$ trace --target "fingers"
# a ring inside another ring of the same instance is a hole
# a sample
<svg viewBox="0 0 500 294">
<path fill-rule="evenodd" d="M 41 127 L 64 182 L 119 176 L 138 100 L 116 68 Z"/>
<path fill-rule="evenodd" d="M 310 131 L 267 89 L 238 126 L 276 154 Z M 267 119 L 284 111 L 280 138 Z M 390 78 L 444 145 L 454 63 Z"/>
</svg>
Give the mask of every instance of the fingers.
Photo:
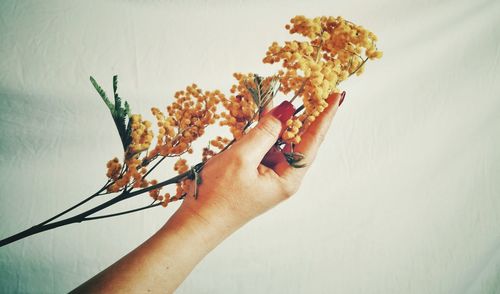
<svg viewBox="0 0 500 294">
<path fill-rule="evenodd" d="M 230 150 L 235 153 L 236 153 L 258 166 L 266 154 L 268 152 L 278 139 L 283 127 L 288 119 L 292 116 L 295 110 L 291 102 L 285 101 L 261 118 L 257 125 L 239 140 L 235 142 Z"/>
<path fill-rule="evenodd" d="M 278 175 L 285 177 L 291 174 L 295 176 L 305 174 L 306 171 L 315 158 L 320 145 L 324 139 L 334 117 L 339 105 L 345 96 L 345 91 L 341 94 L 337 93 L 333 94 L 326 100 L 329 105 L 311 125 L 307 129 L 301 136 L 301 143 L 295 145 L 294 151 L 302 153 L 305 157 L 303 161 L 299 162 L 300 164 L 305 163 L 307 167 L 301 168 L 296 168 L 292 167 L 286 162 L 276 165 L 275 170 Z"/>
</svg>

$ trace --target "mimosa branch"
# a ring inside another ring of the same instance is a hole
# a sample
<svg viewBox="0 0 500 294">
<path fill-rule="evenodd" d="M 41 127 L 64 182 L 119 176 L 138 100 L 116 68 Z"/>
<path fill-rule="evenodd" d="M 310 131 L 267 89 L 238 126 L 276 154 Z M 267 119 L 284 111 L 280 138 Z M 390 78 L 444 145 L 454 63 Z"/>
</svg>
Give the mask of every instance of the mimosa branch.
<svg viewBox="0 0 500 294">
<path fill-rule="evenodd" d="M 231 87 L 231 97 L 226 97 L 220 90 L 204 91 L 195 84 L 190 85 L 184 90 L 175 92 L 174 100 L 167 108 L 167 115 L 154 106 L 151 110 L 157 121 L 158 131 L 155 136 L 151 121 L 143 120 L 140 114 L 132 114 L 128 103 L 121 98 L 117 92 L 118 78 L 113 76 L 113 95 L 108 96 L 94 78 L 90 77 L 91 82 L 110 112 L 122 143 L 124 155 L 122 161 L 116 157 L 107 163 L 107 182 L 96 192 L 71 207 L 40 223 L 0 241 L 0 247 L 30 236 L 65 225 L 124 215 L 160 206 L 166 206 L 170 202 L 184 199 L 190 188 L 194 188 L 194 199 L 198 197 L 198 185 L 202 183 L 201 172 L 207 160 L 227 150 L 259 120 L 264 110 L 278 93 L 288 94 L 292 90 L 296 91 L 288 103 L 295 113 L 287 122 L 275 146 L 292 167 L 301 168 L 304 155 L 294 151 L 294 146 L 300 143 L 301 136 L 326 107 L 325 99 L 333 92 L 338 92 L 338 84 L 354 74 L 361 74 L 368 59 L 379 59 L 382 55 L 375 45 L 376 37 L 373 33 L 340 17 L 318 17 L 311 19 L 304 16 L 296 16 L 284 27 L 292 34 L 298 33 L 309 41 L 288 41 L 282 46 L 273 41 L 262 62 L 271 64 L 283 61 L 282 68 L 277 75 L 265 78 L 255 74 L 234 73 L 237 83 Z M 228 126 L 233 136 L 232 140 L 218 136 L 203 150 L 203 161 L 190 167 L 181 156 L 186 153 L 193 153 L 192 143 L 204 134 L 208 125 L 214 125 L 218 120 L 221 125 Z M 115 213 L 96 215 L 110 206 L 148 192 L 154 201 L 148 205 Z M 167 157 L 178 157 L 174 167 L 179 174 L 162 182 L 146 179 Z M 114 193 L 112 198 L 83 212 L 61 219 L 65 215 L 95 198 Z M 160 188 L 173 184 L 177 185 L 176 193 L 172 198 L 168 192 L 160 196 Z M 303 103 L 296 110 L 292 104 L 298 97 L 302 97 Z M 291 145 L 291 152 L 285 152 L 284 145 Z M 157 145 L 152 150 L 152 143 L 156 139 Z M 353 70 L 353 58 L 358 66 Z M 211 144 L 220 151 L 210 149 Z M 225 112 L 220 112 L 221 105 L 225 108 Z M 349 54 L 339 54 L 342 50 Z"/>
</svg>

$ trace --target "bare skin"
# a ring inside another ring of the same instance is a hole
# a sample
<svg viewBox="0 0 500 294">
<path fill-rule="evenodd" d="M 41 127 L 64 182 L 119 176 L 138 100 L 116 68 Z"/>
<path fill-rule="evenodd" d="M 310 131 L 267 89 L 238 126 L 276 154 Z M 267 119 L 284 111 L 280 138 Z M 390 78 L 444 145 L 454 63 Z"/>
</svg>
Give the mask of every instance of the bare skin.
<svg viewBox="0 0 500 294">
<path fill-rule="evenodd" d="M 287 199 L 297 191 L 302 180 L 314 159 L 338 108 L 341 98 L 339 94 L 333 94 L 328 99 L 328 108 L 319 116 L 302 136 L 302 141 L 294 150 L 305 154 L 306 168 L 294 168 L 289 166 L 284 157 L 275 156 L 270 150 L 278 138 L 282 128 L 281 122 L 270 113 L 263 116 L 258 125 L 226 151 L 209 160 L 201 172 L 203 182 L 199 187 L 198 200 L 188 194 L 179 208 L 161 229 L 145 242 L 112 265 L 71 292 L 74 293 L 173 293 L 198 263 L 212 250 L 226 238 L 247 222 Z"/>
</svg>

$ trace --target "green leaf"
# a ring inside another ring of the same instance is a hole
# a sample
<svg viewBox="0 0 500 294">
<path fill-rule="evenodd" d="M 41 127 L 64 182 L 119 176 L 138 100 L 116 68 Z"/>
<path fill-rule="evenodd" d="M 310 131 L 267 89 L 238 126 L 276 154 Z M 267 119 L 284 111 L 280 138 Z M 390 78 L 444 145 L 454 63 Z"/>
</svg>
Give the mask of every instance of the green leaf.
<svg viewBox="0 0 500 294">
<path fill-rule="evenodd" d="M 99 94 L 110 110 L 111 111 L 113 112 L 114 107 L 113 105 L 108 98 L 105 92 L 96 81 L 92 76 L 90 76 L 90 80 L 96 90 Z"/>
<path fill-rule="evenodd" d="M 259 108 L 262 108 L 263 98 L 264 98 L 263 94 L 264 92 L 262 88 L 262 79 L 259 75 L 255 74 L 254 75 L 254 82 L 256 86 L 255 90 L 257 94 L 258 98 L 258 103 L 256 103 Z"/>
<path fill-rule="evenodd" d="M 124 104 L 125 106 L 125 116 L 126 114 L 129 118 L 130 114 L 130 109 L 129 105 L 127 101 L 126 100 Z"/>
<path fill-rule="evenodd" d="M 261 102 L 260 103 L 260 98 L 258 94 L 255 89 L 251 88 L 248 88 L 249 91 L 252 95 L 252 99 L 253 97 L 254 103 L 258 106 L 260 106 Z"/>
<path fill-rule="evenodd" d="M 90 79 L 94 87 L 101 97 L 106 104 L 110 111 L 121 140 L 124 151 L 126 152 L 129 145 L 131 141 L 131 131 L 132 133 L 130 122 L 130 109 L 129 105 L 125 100 L 123 108 L 122 106 L 122 101 L 117 92 L 118 78 L 116 74 L 113 78 L 113 82 L 114 104 L 110 101 L 105 92 L 95 80 L 91 75 Z"/>
<path fill-rule="evenodd" d="M 119 113 L 120 115 L 124 115 L 121 112 L 122 109 L 121 104 L 121 99 L 118 94 L 117 91 L 118 78 L 117 75 L 114 75 L 113 78 L 113 89 L 115 104 L 115 111 Z"/>
<path fill-rule="evenodd" d="M 260 98 L 256 90 L 247 83 L 245 81 L 245 85 L 249 92 L 251 93 L 254 102 L 258 107 L 260 104 Z"/>
<path fill-rule="evenodd" d="M 117 75 L 114 75 L 113 78 L 113 91 L 116 97 L 117 90 L 117 88 L 118 80 Z"/>
<path fill-rule="evenodd" d="M 267 104 L 275 97 L 279 89 L 280 83 L 279 85 L 279 80 L 277 76 L 273 76 L 268 86 L 264 87 L 263 82 L 266 79 L 254 73 L 254 81 L 255 87 L 251 86 L 245 82 L 246 87 L 251 94 L 254 101 L 256 105 L 261 112 Z"/>
</svg>

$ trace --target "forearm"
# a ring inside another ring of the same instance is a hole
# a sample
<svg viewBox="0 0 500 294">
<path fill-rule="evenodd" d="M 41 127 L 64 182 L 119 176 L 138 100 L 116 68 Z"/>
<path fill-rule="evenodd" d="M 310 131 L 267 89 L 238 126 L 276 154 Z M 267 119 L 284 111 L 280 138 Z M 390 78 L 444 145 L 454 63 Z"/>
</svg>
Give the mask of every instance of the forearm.
<svg viewBox="0 0 500 294">
<path fill-rule="evenodd" d="M 171 293 L 176 289 L 193 269 L 206 255 L 235 230 L 238 226 L 223 224 L 212 224 L 198 215 L 193 215 L 189 209 L 179 209 L 159 231 L 144 243 L 112 265 L 76 289 L 73 293 L 133 293 L 152 292 Z"/>
</svg>

